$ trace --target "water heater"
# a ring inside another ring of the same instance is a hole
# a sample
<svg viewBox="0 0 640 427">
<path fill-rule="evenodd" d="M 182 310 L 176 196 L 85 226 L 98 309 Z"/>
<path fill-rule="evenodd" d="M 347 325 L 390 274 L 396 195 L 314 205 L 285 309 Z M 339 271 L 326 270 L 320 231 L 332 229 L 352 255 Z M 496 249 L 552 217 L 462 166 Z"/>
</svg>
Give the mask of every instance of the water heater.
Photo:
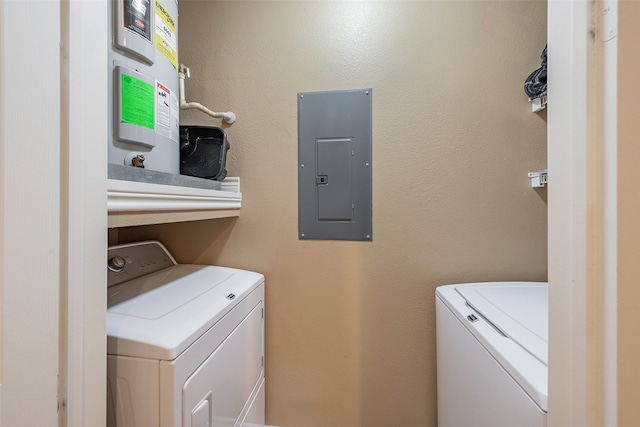
<svg viewBox="0 0 640 427">
<path fill-rule="evenodd" d="M 173 174 L 179 174 L 179 141 L 180 137 L 179 118 L 178 45 L 178 0 L 114 0 L 109 9 L 111 33 L 109 52 L 109 84 L 110 102 L 108 163 L 115 165 L 134 167 Z"/>
</svg>

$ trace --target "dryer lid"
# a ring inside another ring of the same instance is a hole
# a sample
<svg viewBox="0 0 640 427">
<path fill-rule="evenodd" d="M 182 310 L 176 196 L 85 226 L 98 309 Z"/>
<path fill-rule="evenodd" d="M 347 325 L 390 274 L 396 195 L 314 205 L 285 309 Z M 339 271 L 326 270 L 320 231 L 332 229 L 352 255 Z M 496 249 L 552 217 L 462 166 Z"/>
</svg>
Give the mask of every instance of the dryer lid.
<svg viewBox="0 0 640 427">
<path fill-rule="evenodd" d="M 488 283 L 478 283 L 456 286 L 456 291 L 465 299 L 466 303 L 476 311 L 495 327 L 548 367 L 548 283 L 534 282 L 490 282 Z"/>
<path fill-rule="evenodd" d="M 224 267 L 191 265 L 176 265 L 112 287 L 108 289 L 107 332 L 107 350 L 108 354 L 148 358 L 162 360 L 173 360 L 210 328 L 212 327 L 240 301 L 264 281 L 263 274 Z"/>
</svg>

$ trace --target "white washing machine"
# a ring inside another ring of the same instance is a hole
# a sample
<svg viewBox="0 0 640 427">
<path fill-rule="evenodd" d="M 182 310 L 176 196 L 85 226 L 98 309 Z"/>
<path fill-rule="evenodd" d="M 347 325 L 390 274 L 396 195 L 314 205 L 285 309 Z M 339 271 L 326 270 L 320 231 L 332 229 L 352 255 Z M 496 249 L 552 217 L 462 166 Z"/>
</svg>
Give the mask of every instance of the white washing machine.
<svg viewBox="0 0 640 427">
<path fill-rule="evenodd" d="M 159 242 L 143 242 L 110 247 L 108 254 L 107 367 L 108 380 L 107 427 L 250 427 L 265 426 L 264 335 L 264 276 L 258 273 L 223 267 L 179 264 Z"/>
<path fill-rule="evenodd" d="M 478 427 L 547 427 L 548 317 L 548 287 L 546 283 L 530 282 L 491 282 L 440 286 L 436 290 L 438 427 L 457 427 L 471 425 Z"/>
</svg>

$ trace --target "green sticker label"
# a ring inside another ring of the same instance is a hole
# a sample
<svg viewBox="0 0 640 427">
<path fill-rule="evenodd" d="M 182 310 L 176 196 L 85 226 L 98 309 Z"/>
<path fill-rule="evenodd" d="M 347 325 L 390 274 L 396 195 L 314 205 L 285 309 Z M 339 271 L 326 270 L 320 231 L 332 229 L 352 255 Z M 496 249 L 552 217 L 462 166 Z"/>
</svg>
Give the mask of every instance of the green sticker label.
<svg viewBox="0 0 640 427">
<path fill-rule="evenodd" d="M 154 130 L 154 86 L 137 78 L 124 74 L 121 75 L 122 104 L 121 108 L 122 112 L 122 122 L 129 123 L 149 128 Z"/>
</svg>

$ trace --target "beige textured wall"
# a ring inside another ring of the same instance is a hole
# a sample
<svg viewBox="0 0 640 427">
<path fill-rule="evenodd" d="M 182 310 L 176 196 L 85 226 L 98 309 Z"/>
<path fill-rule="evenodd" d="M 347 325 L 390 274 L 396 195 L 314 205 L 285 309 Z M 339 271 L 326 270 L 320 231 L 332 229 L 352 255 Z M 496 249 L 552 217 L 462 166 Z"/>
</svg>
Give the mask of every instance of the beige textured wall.
<svg viewBox="0 0 640 427">
<path fill-rule="evenodd" d="M 191 68 L 193 78 L 187 81 L 187 97 L 215 109 L 235 111 L 239 120 L 227 129 L 232 146 L 227 165 L 230 176 L 240 176 L 244 200 L 240 218 L 124 229 L 119 230 L 120 242 L 154 237 L 166 243 L 179 261 L 227 265 L 263 272 L 267 278 L 266 327 L 267 422 L 282 427 L 343 427 L 436 426 L 436 387 L 434 290 L 438 285 L 464 281 L 546 279 L 546 190 L 532 190 L 526 173 L 546 167 L 546 116 L 532 113 L 521 86 L 528 73 L 539 66 L 539 55 L 546 41 L 546 1 L 303 2 L 180 1 L 180 60 Z M 373 242 L 303 241 L 297 240 L 297 133 L 296 96 L 297 92 L 356 88 L 373 87 Z M 216 125 L 220 122 L 192 113 L 182 115 L 183 123 Z"/>
<path fill-rule="evenodd" d="M 638 249 L 640 242 L 640 193 L 638 187 L 638 171 L 640 164 L 640 147 L 638 143 L 638 119 L 640 111 L 637 100 L 640 95 L 640 89 L 637 84 L 637 76 L 640 71 L 640 55 L 638 51 L 638 40 L 640 36 L 637 20 L 640 15 L 640 3 L 631 1 L 619 2 L 618 73 L 618 210 L 618 350 L 618 426 L 629 426 L 637 424 L 640 416 L 640 407 L 638 403 L 640 396 L 637 386 L 640 375 L 640 365 L 637 360 L 640 349 L 640 338 L 637 330 L 640 308 L 640 288 L 637 283 L 640 272 L 640 265 L 638 261 Z"/>
</svg>

